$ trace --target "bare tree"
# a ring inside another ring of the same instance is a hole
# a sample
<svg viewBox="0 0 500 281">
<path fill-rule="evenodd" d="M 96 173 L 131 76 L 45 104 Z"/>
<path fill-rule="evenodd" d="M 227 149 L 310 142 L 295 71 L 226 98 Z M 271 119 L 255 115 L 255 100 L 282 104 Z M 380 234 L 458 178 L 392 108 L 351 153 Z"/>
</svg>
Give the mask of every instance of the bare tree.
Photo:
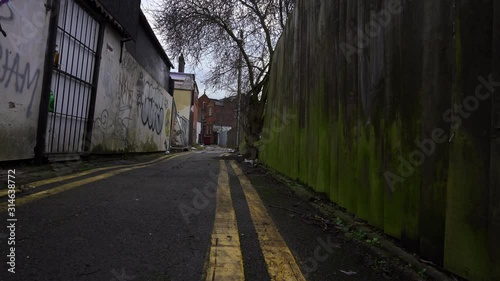
<svg viewBox="0 0 500 281">
<path fill-rule="evenodd" d="M 287 18 L 293 7 L 295 0 L 161 0 L 160 8 L 155 14 L 156 26 L 169 50 L 176 56 L 182 53 L 198 62 L 205 56 L 213 61 L 207 83 L 220 89 L 234 88 L 236 81 L 236 75 L 241 57 L 243 62 L 242 67 L 244 98 L 248 106 L 242 126 L 246 134 L 246 143 L 253 157 L 257 157 L 258 148 L 256 144 L 260 137 L 264 118 L 264 110 L 267 97 L 267 84 L 272 57 L 277 41 L 285 26 Z"/>
</svg>

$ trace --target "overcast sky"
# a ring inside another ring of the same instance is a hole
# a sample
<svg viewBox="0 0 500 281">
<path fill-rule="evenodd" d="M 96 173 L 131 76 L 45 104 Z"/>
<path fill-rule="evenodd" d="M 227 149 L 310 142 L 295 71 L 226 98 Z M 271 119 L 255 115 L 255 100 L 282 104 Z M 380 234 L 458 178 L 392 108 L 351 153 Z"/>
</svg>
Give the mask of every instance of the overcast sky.
<svg viewBox="0 0 500 281">
<path fill-rule="evenodd" d="M 186 60 L 185 73 L 193 73 L 196 75 L 196 79 L 201 97 L 206 89 L 207 94 L 210 98 L 221 99 L 226 96 L 226 91 L 217 91 L 211 88 L 206 88 L 205 84 L 201 81 L 205 79 L 205 75 L 209 72 L 204 67 L 203 62 L 195 67 L 192 62 Z M 141 0 L 141 7 L 149 22 L 153 29 L 154 30 L 155 23 L 152 14 L 153 11 L 158 9 L 158 3 L 163 0 Z M 172 57 L 170 53 L 165 49 L 166 52 L 175 67 L 174 72 L 178 71 L 178 57 Z M 155 33 L 160 41 L 163 45 L 163 43 L 155 29 Z M 205 61 L 205 65 L 209 65 L 207 61 Z"/>
</svg>

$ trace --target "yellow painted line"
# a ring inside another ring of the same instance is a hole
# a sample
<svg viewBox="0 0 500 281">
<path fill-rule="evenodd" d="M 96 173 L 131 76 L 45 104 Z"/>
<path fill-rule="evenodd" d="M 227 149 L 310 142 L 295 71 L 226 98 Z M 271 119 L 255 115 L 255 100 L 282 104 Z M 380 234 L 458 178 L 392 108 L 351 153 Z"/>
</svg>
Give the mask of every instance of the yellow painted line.
<svg viewBox="0 0 500 281">
<path fill-rule="evenodd" d="M 87 175 L 95 173 L 101 171 L 109 170 L 115 168 L 117 168 L 117 166 L 113 166 L 115 167 L 106 167 L 94 169 L 69 175 L 64 176 L 60 176 L 53 178 L 38 181 L 26 184 L 24 185 L 30 188 L 34 188 L 42 186 L 49 184 L 67 180 Z"/>
<path fill-rule="evenodd" d="M 24 184 L 27 188 L 31 189 L 53 183 L 59 182 L 76 178 L 103 171 L 119 168 L 123 168 L 135 166 L 140 165 L 155 164 L 153 163 L 159 162 L 167 158 L 172 158 L 178 156 L 174 156 L 166 155 L 148 162 L 122 165 L 117 165 L 106 167 L 98 168 L 69 175 L 52 178 Z M 4 190 L 0 190 L 0 197 L 8 196 L 8 189 Z M 16 189 L 16 193 L 20 193 L 23 191 L 17 188 Z"/>
<path fill-rule="evenodd" d="M 2 189 L 4 190 L 0 190 L 0 198 L 3 197 L 9 196 L 8 195 L 8 189 Z M 15 191 L 16 194 L 21 192 L 23 191 L 18 188 L 16 188 Z"/>
<path fill-rule="evenodd" d="M 271 280 L 282 281 L 284 280 L 289 281 L 293 280 L 304 281 L 306 280 L 301 271 L 294 257 L 268 213 L 264 205 L 257 192 L 245 175 L 234 161 L 229 161 L 232 167 L 238 177 L 246 198 L 250 212 L 251 217 L 257 232 L 259 242 L 267 267 Z"/>
<path fill-rule="evenodd" d="M 115 176 L 122 173 L 137 169 L 148 167 L 157 163 L 153 163 L 147 162 L 151 164 L 136 164 L 135 167 L 125 168 L 120 169 L 92 177 L 65 184 L 43 191 L 39 192 L 15 199 L 15 208 L 31 202 L 69 190 L 83 185 L 102 180 Z M 0 205 L 0 213 L 8 210 L 8 202 L 2 202 Z M 176 155 L 167 159 L 172 159 L 177 157 L 181 155 Z"/>
<path fill-rule="evenodd" d="M 218 179 L 218 185 L 216 199 L 216 212 L 214 226 L 211 238 L 211 242 L 208 265 L 206 272 L 206 276 L 205 281 L 224 281 L 228 280 L 241 281 L 245 280 L 243 263 L 236 217 L 230 192 L 228 172 L 225 162 L 221 159 L 220 164 L 220 171 Z"/>
<path fill-rule="evenodd" d="M 163 156 L 161 157 L 148 162 L 123 165 L 117 165 L 106 167 L 93 169 L 91 170 L 78 173 L 64 176 L 61 176 L 49 179 L 43 180 L 38 181 L 26 184 L 27 187 L 34 188 L 53 183 L 67 180 L 87 175 L 102 171 L 118 168 L 123 168 L 135 166 L 139 165 L 143 165 L 152 164 L 156 162 L 162 161 L 164 159 L 168 157 L 169 156 Z"/>
</svg>

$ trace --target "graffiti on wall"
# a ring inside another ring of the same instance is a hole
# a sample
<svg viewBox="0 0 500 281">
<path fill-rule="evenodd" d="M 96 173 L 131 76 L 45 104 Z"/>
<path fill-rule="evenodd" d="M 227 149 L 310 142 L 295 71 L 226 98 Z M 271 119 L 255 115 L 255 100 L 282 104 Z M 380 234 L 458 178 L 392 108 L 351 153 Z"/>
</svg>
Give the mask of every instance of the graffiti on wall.
<svg viewBox="0 0 500 281">
<path fill-rule="evenodd" d="M 130 73 L 134 73 L 138 67 L 138 64 L 128 52 L 127 51 L 123 57 L 121 64 L 122 71 L 125 71 Z"/>
<path fill-rule="evenodd" d="M 134 88 L 133 85 L 130 80 L 128 75 L 127 75 L 122 72 L 121 74 L 120 72 L 119 83 L 119 98 L 118 96 L 120 103 L 120 111 L 129 111 L 132 109 L 133 99 Z"/>
<path fill-rule="evenodd" d="M 40 76 L 40 69 L 32 69 L 32 68 L 29 62 L 22 64 L 19 53 L 13 54 L 9 49 L 3 48 L 0 44 L 0 87 L 7 88 L 14 86 L 15 92 L 21 94 L 27 91 L 31 91 L 31 99 L 28 106 L 27 112 L 27 116 L 30 117 L 32 112 L 31 110 L 33 103 L 33 101 Z"/>
<path fill-rule="evenodd" d="M 141 67 L 129 53 L 125 52 L 119 68 L 111 61 L 106 61 L 104 74 L 103 85 L 104 92 L 100 96 L 104 107 L 96 111 L 94 122 L 93 140 L 94 150 L 110 150 L 123 149 L 127 151 L 136 151 L 148 138 L 154 141 L 161 141 L 167 150 L 169 146 L 171 104 L 166 91 L 153 79 Z M 156 143 L 157 147 L 160 147 L 160 143 Z"/>
<path fill-rule="evenodd" d="M 136 84 L 137 90 L 137 98 L 138 108 L 140 115 L 141 120 L 143 125 L 147 127 L 158 135 L 160 135 L 163 130 L 163 127 L 165 119 L 165 108 L 168 108 L 168 101 L 164 95 L 159 87 L 155 84 L 145 80 L 142 72 Z"/>
<path fill-rule="evenodd" d="M 122 142 L 122 146 L 132 150 L 138 147 L 131 139 L 129 133 L 130 125 L 132 121 L 129 117 L 122 117 L 118 115 L 112 118 L 109 116 L 109 112 L 105 108 L 94 121 L 93 134 L 93 143 L 103 143 L 108 136 L 115 140 Z"/>
<path fill-rule="evenodd" d="M 137 62 L 127 53 L 126 53 L 121 64 L 121 67 L 119 77 L 119 91 L 120 111 L 128 111 L 130 117 L 130 112 L 133 106 L 135 97 L 134 94 L 136 90 L 135 83 L 137 79 L 130 74 L 134 73 L 138 66 Z"/>
<path fill-rule="evenodd" d="M 12 9 L 10 5 L 3 5 L 6 4 L 11 1 L 9 0 L 0 0 L 0 24 L 1 22 L 12 21 L 14 18 L 14 14 Z"/>
<path fill-rule="evenodd" d="M 41 36 L 39 36 L 45 25 L 47 15 L 45 12 L 45 1 L 34 1 L 40 10 L 34 13 L 29 12 L 33 9 L 34 4 L 27 1 L 0 0 L 0 24 L 9 24 L 12 26 L 12 30 L 16 30 L 16 32 L 8 33 L 4 31 L 3 34 L 10 41 L 12 49 L 17 53 L 27 53 L 31 51 L 31 49 L 44 43 L 45 39 Z M 17 27 L 17 25 L 16 21 L 20 22 L 23 24 Z M 50 15 L 56 16 L 57 12 Z M 30 17 L 25 16 L 30 14 Z"/>
<path fill-rule="evenodd" d="M 170 136 L 171 118 L 171 111 L 168 107 L 165 116 L 165 134 L 166 138 L 164 143 L 165 149 L 166 150 L 168 150 L 170 146 L 169 139 L 170 141 Z"/>
<path fill-rule="evenodd" d="M 2 21 L 12 20 L 13 18 L 13 13 L 11 8 L 9 6 L 8 9 L 9 14 L 7 15 L 2 15 L 2 10 L 0 10 L 0 33 L 5 37 L 7 37 L 7 35 L 5 31 L 3 29 L 1 23 L 2 25 Z M 9 2 L 9 0 L 0 0 L 0 9 L 1 7 L 1 6 Z"/>
</svg>

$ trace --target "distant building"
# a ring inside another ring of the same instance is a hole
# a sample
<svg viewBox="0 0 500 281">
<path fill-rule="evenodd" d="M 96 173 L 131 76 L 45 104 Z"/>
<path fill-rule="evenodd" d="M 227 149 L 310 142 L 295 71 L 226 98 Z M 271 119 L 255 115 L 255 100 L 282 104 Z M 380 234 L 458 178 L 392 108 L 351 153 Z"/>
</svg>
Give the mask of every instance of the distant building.
<svg viewBox="0 0 500 281">
<path fill-rule="evenodd" d="M 232 142 L 228 144 L 227 137 L 227 133 L 232 130 L 236 129 L 237 121 L 237 101 L 236 97 L 229 97 L 219 100 L 209 98 L 205 93 L 198 99 L 199 115 L 199 121 L 201 124 L 201 132 L 199 136 L 199 142 L 208 145 L 215 144 L 226 147 L 232 147 L 236 146 Z"/>
<path fill-rule="evenodd" d="M 174 101 L 177 109 L 177 113 L 183 120 L 188 120 L 186 128 L 182 128 L 185 138 L 187 142 L 186 146 L 192 146 L 197 142 L 198 132 L 197 134 L 198 110 L 198 99 L 199 91 L 194 74 L 184 73 L 184 59 L 182 55 L 179 59 L 179 72 L 171 72 L 170 76 L 174 83 Z"/>
</svg>

